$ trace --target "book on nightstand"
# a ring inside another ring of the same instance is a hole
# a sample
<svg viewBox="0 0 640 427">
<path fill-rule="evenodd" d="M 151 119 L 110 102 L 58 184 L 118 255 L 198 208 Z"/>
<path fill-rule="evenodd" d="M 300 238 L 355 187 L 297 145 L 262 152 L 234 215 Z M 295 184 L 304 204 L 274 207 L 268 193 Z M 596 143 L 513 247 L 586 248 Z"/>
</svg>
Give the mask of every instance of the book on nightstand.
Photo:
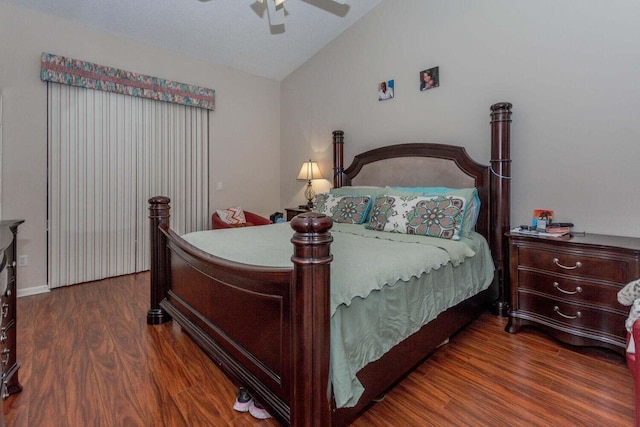
<svg viewBox="0 0 640 427">
<path fill-rule="evenodd" d="M 552 224 L 548 226 L 547 227 L 545 231 L 545 232 L 551 234 L 558 235 L 562 235 L 569 234 L 571 231 L 571 227 L 565 226 L 556 226 Z"/>
<path fill-rule="evenodd" d="M 574 225 L 573 223 L 568 223 L 560 222 L 558 223 L 551 223 L 547 225 L 546 232 L 549 233 L 563 235 L 571 233 L 572 229 Z"/>
<path fill-rule="evenodd" d="M 513 229 L 512 228 L 511 232 L 521 234 L 525 234 L 534 236 L 539 237 L 569 237 L 573 226 L 573 224 L 569 223 L 551 223 L 543 230 L 537 229 L 533 227 L 524 225 Z"/>
</svg>

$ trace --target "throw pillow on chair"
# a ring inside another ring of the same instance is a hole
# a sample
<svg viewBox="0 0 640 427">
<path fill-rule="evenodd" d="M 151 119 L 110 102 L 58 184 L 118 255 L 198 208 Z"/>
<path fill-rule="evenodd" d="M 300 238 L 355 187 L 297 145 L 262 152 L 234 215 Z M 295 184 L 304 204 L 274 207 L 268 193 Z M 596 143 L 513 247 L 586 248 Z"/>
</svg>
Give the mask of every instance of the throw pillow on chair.
<svg viewBox="0 0 640 427">
<path fill-rule="evenodd" d="M 272 222 L 268 219 L 251 212 L 245 211 L 239 206 L 231 208 L 218 210 L 212 214 L 212 228 L 216 229 L 245 227 L 272 224 Z"/>
</svg>

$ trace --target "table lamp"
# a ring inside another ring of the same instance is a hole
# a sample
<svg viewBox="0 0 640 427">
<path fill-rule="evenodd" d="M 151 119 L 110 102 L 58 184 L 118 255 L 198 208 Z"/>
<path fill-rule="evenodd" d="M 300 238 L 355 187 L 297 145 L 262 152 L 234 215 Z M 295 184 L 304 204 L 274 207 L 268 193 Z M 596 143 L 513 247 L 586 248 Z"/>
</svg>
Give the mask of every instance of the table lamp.
<svg viewBox="0 0 640 427">
<path fill-rule="evenodd" d="M 312 186 L 312 179 L 323 179 L 323 176 L 318 166 L 317 162 L 313 161 L 312 162 L 310 158 L 309 161 L 304 162 L 297 178 L 297 180 L 307 180 L 307 186 L 304 193 L 308 201 L 306 205 L 301 205 L 300 208 L 304 208 L 313 209 L 313 198 L 315 197 L 315 193 Z"/>
</svg>

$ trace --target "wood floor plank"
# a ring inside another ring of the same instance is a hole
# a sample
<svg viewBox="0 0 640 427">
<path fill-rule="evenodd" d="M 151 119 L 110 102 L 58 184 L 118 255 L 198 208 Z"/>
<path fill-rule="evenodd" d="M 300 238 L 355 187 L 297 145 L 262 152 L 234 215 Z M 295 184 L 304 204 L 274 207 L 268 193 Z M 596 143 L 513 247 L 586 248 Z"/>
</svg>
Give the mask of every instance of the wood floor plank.
<svg viewBox="0 0 640 427">
<path fill-rule="evenodd" d="M 141 416 L 141 410 L 135 397 L 136 393 L 128 374 L 128 370 L 124 368 L 125 364 L 122 359 L 124 353 L 121 348 L 116 347 L 114 340 L 105 324 L 94 322 L 83 322 L 86 343 L 89 350 L 89 357 L 93 373 L 97 380 L 96 389 L 102 399 L 104 406 L 108 409 L 104 420 L 106 425 L 144 426 L 146 422 Z M 99 312 L 86 313 L 91 316 L 98 316 Z"/>
<path fill-rule="evenodd" d="M 231 427 L 276 426 L 274 419 L 262 421 L 231 409 L 237 388 L 176 324 L 145 325 L 149 301 L 149 274 L 142 273 L 79 285 L 18 299 L 18 360 L 21 365 L 20 378 L 25 390 L 4 401 L 6 418 L 10 427 L 141 426 L 192 427 L 201 425 Z M 624 358 L 608 350 L 580 349 L 565 345 L 532 328 L 524 328 L 518 335 L 504 332 L 506 320 L 487 313 L 465 328 L 386 394 L 385 398 L 355 420 L 353 426 L 393 427 L 400 425 L 457 426 L 630 426 L 634 424 L 633 385 Z"/>
<path fill-rule="evenodd" d="M 228 425 L 227 421 L 229 417 L 228 413 L 220 413 L 216 408 L 211 405 L 211 400 L 199 385 L 195 385 L 181 392 L 174 396 L 176 402 L 188 425 L 193 426 L 201 426 L 208 425 L 223 426 Z"/>
</svg>

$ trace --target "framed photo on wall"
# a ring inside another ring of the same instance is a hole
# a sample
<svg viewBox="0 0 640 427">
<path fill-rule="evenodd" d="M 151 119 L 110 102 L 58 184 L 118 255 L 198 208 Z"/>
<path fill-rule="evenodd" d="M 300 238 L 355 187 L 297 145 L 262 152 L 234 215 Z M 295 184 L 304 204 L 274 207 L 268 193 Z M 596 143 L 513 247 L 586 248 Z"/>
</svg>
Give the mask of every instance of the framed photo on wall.
<svg viewBox="0 0 640 427">
<path fill-rule="evenodd" d="M 434 68 L 427 69 L 420 71 L 419 75 L 420 83 L 420 91 L 424 91 L 439 86 L 439 67 L 432 67 Z"/>
<path fill-rule="evenodd" d="M 380 82 L 378 85 L 378 100 L 381 101 L 394 98 L 394 79 L 386 81 Z"/>
</svg>

